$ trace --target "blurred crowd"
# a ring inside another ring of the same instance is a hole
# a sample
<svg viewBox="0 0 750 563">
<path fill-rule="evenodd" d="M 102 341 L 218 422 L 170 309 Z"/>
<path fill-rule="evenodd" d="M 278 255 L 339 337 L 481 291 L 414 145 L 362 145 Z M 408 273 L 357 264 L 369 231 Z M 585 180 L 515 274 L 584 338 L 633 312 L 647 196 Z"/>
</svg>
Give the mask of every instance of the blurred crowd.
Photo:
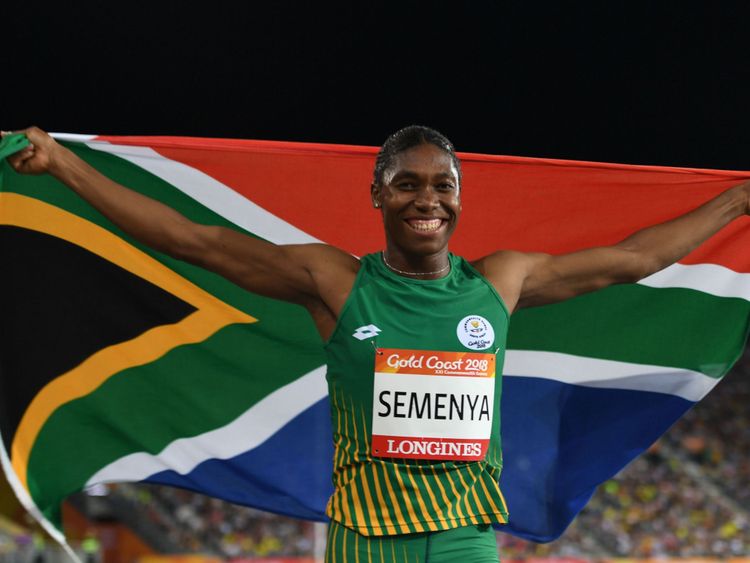
<svg viewBox="0 0 750 563">
<path fill-rule="evenodd" d="M 644 557 L 663 557 L 668 556 L 691 557 L 707 555 L 718 557 L 738 556 L 750 553 L 750 522 L 745 514 L 735 510 L 719 495 L 713 493 L 698 480 L 694 479 L 684 471 L 680 460 L 663 455 L 658 448 L 653 452 L 641 456 L 616 480 L 607 481 L 600 489 L 595 500 L 579 519 L 579 526 L 592 526 L 598 530 L 597 537 L 607 550 L 621 556 Z"/>
<path fill-rule="evenodd" d="M 310 555 L 313 548 L 313 523 L 289 518 L 229 503 L 185 490 L 151 485 L 117 485 L 116 494 L 126 496 L 130 501 L 140 505 L 151 526 L 156 526 L 169 540 L 172 547 L 188 553 L 210 553 L 226 558 L 282 556 L 292 557 Z"/>
<path fill-rule="evenodd" d="M 706 406 L 701 404 L 687 414 L 681 422 L 677 432 L 671 432 L 665 437 L 668 443 L 683 452 L 693 461 L 700 465 L 702 471 L 730 497 L 743 507 L 750 508 L 750 446 L 750 359 L 747 353 L 735 368 L 730 376 L 713 390 L 706 400 Z"/>
<path fill-rule="evenodd" d="M 22 526 L 0 515 L 0 563 L 67 563 L 71 560 L 68 554 L 56 542 L 52 541 L 32 522 L 30 527 Z M 100 563 L 96 553 L 92 553 L 80 545 L 72 546 L 79 558 L 87 563 Z"/>
</svg>

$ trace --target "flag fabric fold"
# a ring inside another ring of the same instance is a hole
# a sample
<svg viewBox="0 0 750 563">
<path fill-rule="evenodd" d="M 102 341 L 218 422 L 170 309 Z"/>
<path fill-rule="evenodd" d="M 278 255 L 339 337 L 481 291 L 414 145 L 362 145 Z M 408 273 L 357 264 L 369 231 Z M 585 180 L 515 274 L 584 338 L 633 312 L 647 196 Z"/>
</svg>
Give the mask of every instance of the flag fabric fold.
<svg viewBox="0 0 750 563">
<path fill-rule="evenodd" d="M 142 246 L 50 176 L 19 176 L 4 161 L 0 170 L 0 252 L 4 266 L 1 280 L 0 419 L 3 464 L 20 496 L 50 522 L 59 523 L 59 505 L 66 496 L 91 484 L 139 480 L 185 487 L 235 502 L 303 518 L 322 519 L 331 487 L 332 446 L 322 347 L 312 323 L 303 308 L 246 292 L 214 274 Z M 502 398 L 503 471 L 501 482 L 511 512 L 507 532 L 540 542 L 557 538 L 597 488 L 653 442 L 720 381 L 740 355 L 746 341 L 750 308 L 750 228 L 742 217 L 678 263 L 636 284 L 616 286 L 559 304 L 524 310 L 512 316 Z M 369 207 L 369 190 L 376 149 L 370 147 L 211 139 L 59 135 L 59 139 L 90 164 L 122 184 L 161 201 L 197 222 L 223 225 L 278 244 L 324 241 L 359 256 L 383 248 L 379 215 Z M 463 214 L 451 250 L 472 259 L 499 249 L 560 253 L 619 241 L 638 229 L 682 214 L 748 177 L 747 173 L 463 154 Z"/>
</svg>

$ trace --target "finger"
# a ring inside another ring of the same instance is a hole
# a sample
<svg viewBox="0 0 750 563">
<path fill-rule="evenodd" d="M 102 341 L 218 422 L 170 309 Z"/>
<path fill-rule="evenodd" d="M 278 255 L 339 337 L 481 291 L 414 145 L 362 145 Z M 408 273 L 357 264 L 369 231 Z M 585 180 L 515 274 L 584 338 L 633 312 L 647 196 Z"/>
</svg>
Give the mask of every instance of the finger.
<svg viewBox="0 0 750 563">
<path fill-rule="evenodd" d="M 23 161 L 34 156 L 35 152 L 35 148 L 33 144 L 29 144 L 29 145 L 19 152 L 18 155 L 19 159 Z"/>
<path fill-rule="evenodd" d="M 14 170 L 18 171 L 25 165 L 27 161 L 34 157 L 35 153 L 31 145 L 30 146 L 17 153 L 8 157 L 7 160 Z"/>
<path fill-rule="evenodd" d="M 21 165 L 21 160 L 18 158 L 9 157 L 8 156 L 7 161 L 13 169 L 17 172 L 19 172 L 22 164 Z"/>
<path fill-rule="evenodd" d="M 35 126 L 33 126 L 19 132 L 24 133 L 27 139 L 32 143 L 42 146 L 54 141 L 46 132 Z"/>
</svg>

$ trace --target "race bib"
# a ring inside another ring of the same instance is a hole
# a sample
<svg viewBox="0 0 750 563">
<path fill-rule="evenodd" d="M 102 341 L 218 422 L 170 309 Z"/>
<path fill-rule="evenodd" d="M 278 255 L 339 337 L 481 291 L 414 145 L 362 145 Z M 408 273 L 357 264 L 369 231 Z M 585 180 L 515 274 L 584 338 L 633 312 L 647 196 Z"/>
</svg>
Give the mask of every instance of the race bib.
<svg viewBox="0 0 750 563">
<path fill-rule="evenodd" d="M 440 460 L 476 461 L 485 458 L 488 447 L 492 426 L 495 375 L 495 355 L 490 353 L 433 351 L 379 348 L 375 357 L 372 432 L 372 452 L 375 457 Z"/>
</svg>

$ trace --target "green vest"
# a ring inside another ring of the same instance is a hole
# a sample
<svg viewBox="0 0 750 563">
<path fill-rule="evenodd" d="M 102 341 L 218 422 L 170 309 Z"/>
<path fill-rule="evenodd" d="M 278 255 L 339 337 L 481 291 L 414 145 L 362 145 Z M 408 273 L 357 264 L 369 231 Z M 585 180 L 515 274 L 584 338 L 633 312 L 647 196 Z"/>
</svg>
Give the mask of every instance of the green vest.
<svg viewBox="0 0 750 563">
<path fill-rule="evenodd" d="M 400 276 L 385 266 L 380 253 L 364 256 L 355 283 L 326 347 L 334 445 L 334 491 L 326 511 L 330 518 L 364 535 L 388 535 L 443 530 L 471 524 L 507 522 L 507 508 L 498 485 L 502 464 L 500 433 L 500 407 L 501 377 L 509 318 L 505 305 L 491 284 L 462 258 L 450 254 L 450 274 L 438 280 L 419 280 Z"/>
</svg>

